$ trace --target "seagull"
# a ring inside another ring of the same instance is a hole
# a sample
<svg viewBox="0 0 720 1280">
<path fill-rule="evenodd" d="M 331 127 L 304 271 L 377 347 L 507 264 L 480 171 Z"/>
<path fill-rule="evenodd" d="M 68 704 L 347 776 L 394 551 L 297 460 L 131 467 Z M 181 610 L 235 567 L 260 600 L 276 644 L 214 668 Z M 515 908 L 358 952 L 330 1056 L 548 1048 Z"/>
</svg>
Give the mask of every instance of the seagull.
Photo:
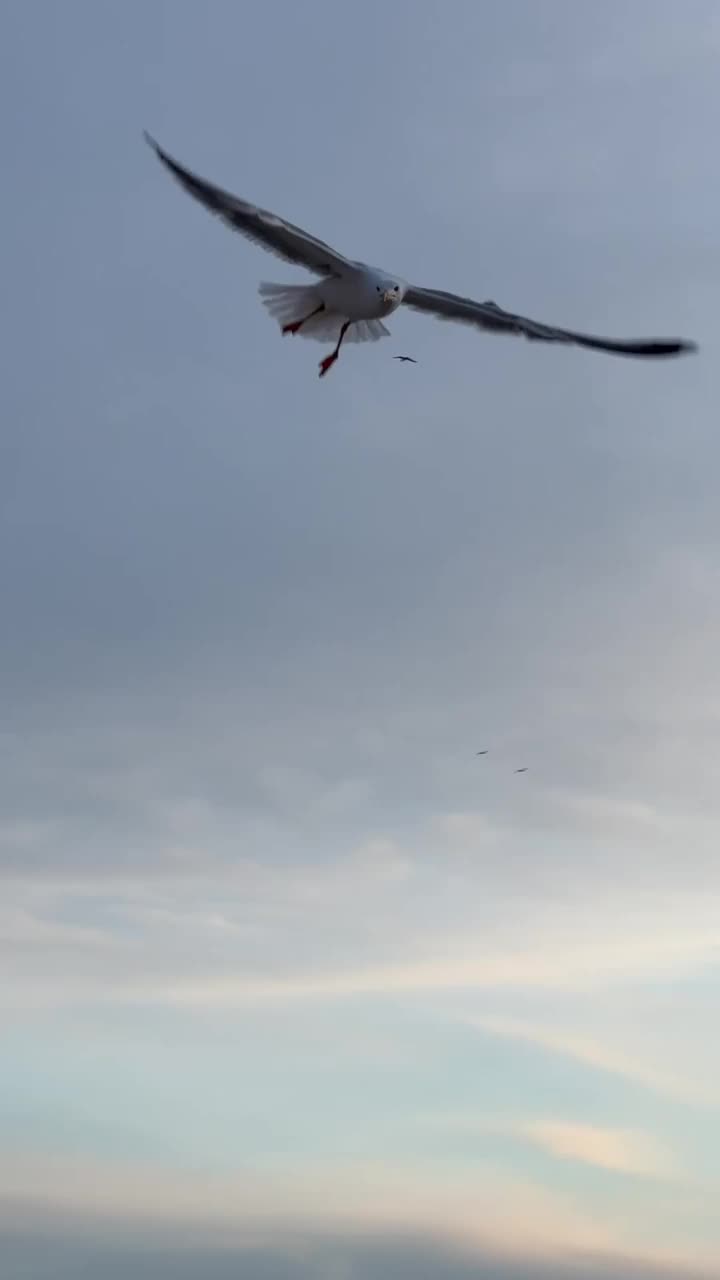
<svg viewBox="0 0 720 1280">
<path fill-rule="evenodd" d="M 480 302 L 448 292 L 413 285 L 385 271 L 348 258 L 299 227 L 199 177 L 170 156 L 146 131 L 144 137 L 173 177 L 191 195 L 229 226 L 284 260 L 305 267 L 319 279 L 312 284 L 300 285 L 261 283 L 259 291 L 266 309 L 278 321 L 283 333 L 326 341 L 336 339 L 334 349 L 320 361 L 319 376 L 324 377 L 337 360 L 343 342 L 375 341 L 390 334 L 383 321 L 402 305 L 444 320 L 468 324 L 485 331 L 521 335 L 531 341 L 567 344 L 633 357 L 669 357 L 698 349 L 695 343 L 679 339 L 643 339 L 619 340 L 597 337 L 542 324 L 502 309 L 492 301 Z"/>
<path fill-rule="evenodd" d="M 517 775 L 518 774 L 524 773 L 528 771 L 528 767 L 523 767 L 518 769 L 514 771 Z"/>
<path fill-rule="evenodd" d="M 488 754 L 488 750 L 486 749 L 487 750 L 483 750 L 476 752 L 476 756 L 484 756 Z"/>
<path fill-rule="evenodd" d="M 401 362 L 417 363 L 417 360 L 411 357 L 404 355 L 397 355 L 393 357 L 393 358 Z"/>
</svg>

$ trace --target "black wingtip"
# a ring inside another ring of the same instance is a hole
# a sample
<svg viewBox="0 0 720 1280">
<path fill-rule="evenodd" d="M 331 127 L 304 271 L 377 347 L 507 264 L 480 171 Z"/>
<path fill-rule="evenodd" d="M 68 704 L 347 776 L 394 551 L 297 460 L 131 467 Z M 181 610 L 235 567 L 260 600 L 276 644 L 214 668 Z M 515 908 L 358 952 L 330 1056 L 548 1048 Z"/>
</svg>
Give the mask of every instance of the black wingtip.
<svg viewBox="0 0 720 1280">
<path fill-rule="evenodd" d="M 608 352 L 616 355 L 645 358 L 667 358 L 696 353 L 699 348 L 694 341 L 682 339 L 638 339 L 620 340 L 597 338 L 587 335 L 572 335 L 571 340 L 581 347 Z"/>
<path fill-rule="evenodd" d="M 669 355 L 681 355 L 696 354 L 699 350 L 699 346 L 695 341 L 679 339 L 674 341 L 660 342 L 649 344 L 650 350 L 650 354 Z"/>
<path fill-rule="evenodd" d="M 638 341 L 627 344 L 627 353 L 653 357 L 670 357 L 698 353 L 698 344 L 690 340 L 678 339 Z"/>
<path fill-rule="evenodd" d="M 143 130 L 143 137 L 163 165 L 177 180 L 194 194 L 199 181 L 195 176 L 178 163 L 156 140 L 148 131 Z"/>
<path fill-rule="evenodd" d="M 166 164 L 170 163 L 171 159 L 168 154 L 151 134 L 147 130 L 143 130 L 143 138 L 150 148 L 154 151 L 158 158 Z"/>
</svg>

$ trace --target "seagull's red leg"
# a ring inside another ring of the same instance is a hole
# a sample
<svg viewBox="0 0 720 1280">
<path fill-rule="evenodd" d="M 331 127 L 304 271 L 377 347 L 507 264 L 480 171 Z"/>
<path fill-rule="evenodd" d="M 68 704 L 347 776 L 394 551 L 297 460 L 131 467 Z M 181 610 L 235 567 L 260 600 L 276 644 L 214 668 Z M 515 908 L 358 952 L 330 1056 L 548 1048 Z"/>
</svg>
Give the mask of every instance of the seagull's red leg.
<svg viewBox="0 0 720 1280">
<path fill-rule="evenodd" d="M 321 313 L 326 308 L 322 302 L 316 309 L 307 316 L 297 321 L 289 323 L 283 326 L 282 331 L 283 335 L 288 334 L 296 334 L 302 327 L 306 323 L 315 316 Z"/>
<path fill-rule="evenodd" d="M 320 362 L 320 370 L 319 377 L 324 377 L 338 358 L 340 349 L 344 338 L 349 327 L 352 322 L 350 320 L 343 322 L 337 344 L 333 352 Z"/>
</svg>

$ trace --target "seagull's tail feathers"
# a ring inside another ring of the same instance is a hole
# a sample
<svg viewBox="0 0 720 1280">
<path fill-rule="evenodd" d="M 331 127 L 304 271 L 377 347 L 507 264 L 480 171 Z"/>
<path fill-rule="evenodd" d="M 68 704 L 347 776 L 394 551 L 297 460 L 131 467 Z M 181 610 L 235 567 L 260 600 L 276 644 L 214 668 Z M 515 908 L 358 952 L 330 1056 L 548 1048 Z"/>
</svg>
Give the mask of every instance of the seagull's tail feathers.
<svg viewBox="0 0 720 1280">
<path fill-rule="evenodd" d="M 322 300 L 314 287 L 306 285 L 287 285 L 264 282 L 259 285 L 259 293 L 267 310 L 282 325 L 299 321 L 319 306 Z"/>
<path fill-rule="evenodd" d="M 298 336 L 325 342 L 337 341 L 345 317 L 337 313 L 325 310 L 315 315 L 311 315 L 323 301 L 316 287 L 305 285 L 286 285 L 264 282 L 258 287 L 264 306 L 281 327 L 301 321 L 306 321 L 298 331 Z M 346 334 L 345 343 L 374 341 L 389 335 L 389 330 L 378 319 L 353 322 Z"/>
<path fill-rule="evenodd" d="M 390 336 L 390 332 L 379 319 L 355 321 L 347 332 L 345 342 L 351 342 L 362 343 L 372 341 L 376 341 L 384 337 Z"/>
</svg>

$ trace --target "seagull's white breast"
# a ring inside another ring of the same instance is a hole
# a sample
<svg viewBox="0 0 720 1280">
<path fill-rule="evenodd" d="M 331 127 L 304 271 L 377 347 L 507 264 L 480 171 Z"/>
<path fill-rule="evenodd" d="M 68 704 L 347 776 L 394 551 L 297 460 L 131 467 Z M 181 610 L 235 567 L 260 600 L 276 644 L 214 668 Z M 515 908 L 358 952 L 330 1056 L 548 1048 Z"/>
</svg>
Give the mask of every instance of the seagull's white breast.
<svg viewBox="0 0 720 1280">
<path fill-rule="evenodd" d="M 376 319 L 389 315 L 400 303 L 402 294 L 398 295 L 397 301 L 387 299 L 385 295 L 389 286 L 387 277 L 373 270 L 360 268 L 352 273 L 324 281 L 315 289 L 328 309 L 353 321 Z"/>
</svg>

